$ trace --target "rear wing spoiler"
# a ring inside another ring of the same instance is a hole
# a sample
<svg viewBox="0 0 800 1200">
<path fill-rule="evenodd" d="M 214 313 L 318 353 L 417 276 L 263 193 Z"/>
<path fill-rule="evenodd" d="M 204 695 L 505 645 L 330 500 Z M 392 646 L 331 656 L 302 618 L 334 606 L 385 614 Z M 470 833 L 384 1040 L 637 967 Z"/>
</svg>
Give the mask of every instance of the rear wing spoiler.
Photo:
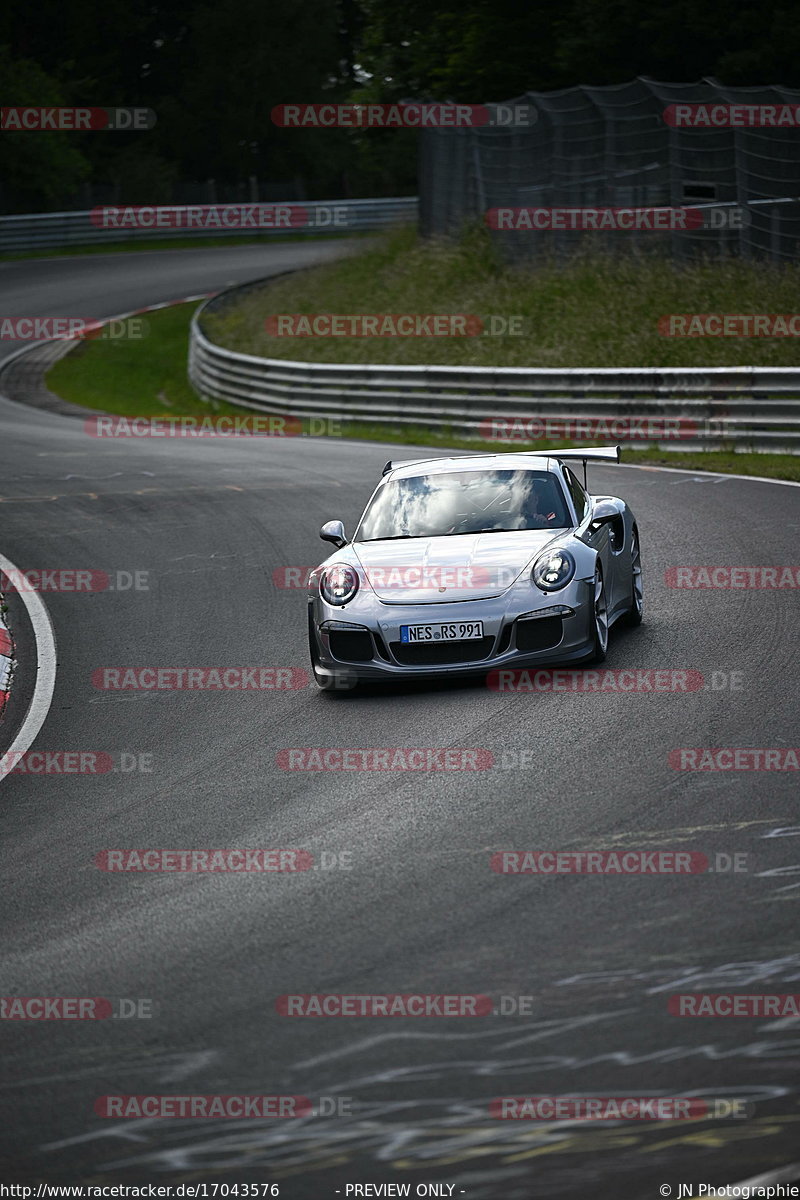
<svg viewBox="0 0 800 1200">
<path fill-rule="evenodd" d="M 588 447 L 583 449 L 573 448 L 558 450 L 549 450 L 545 452 L 536 452 L 541 456 L 545 456 L 567 461 L 605 461 L 620 462 L 621 446 L 608 446 L 606 447 Z"/>
<path fill-rule="evenodd" d="M 529 454 L 538 457 L 551 457 L 559 460 L 570 461 L 583 461 L 585 474 L 587 461 L 620 462 L 621 446 L 602 447 L 572 448 L 560 450 L 523 451 L 522 453 Z M 415 465 L 432 460 L 388 460 L 382 470 L 384 476 L 391 471 L 400 467 Z M 488 451 L 485 455 L 479 455 L 476 457 L 492 457 Z"/>
<path fill-rule="evenodd" d="M 620 463 L 621 447 L 617 446 L 577 448 L 540 452 L 561 461 L 569 462 L 578 461 L 583 462 L 583 472 L 584 486 L 588 491 L 587 472 L 587 462 L 591 461 Z"/>
</svg>

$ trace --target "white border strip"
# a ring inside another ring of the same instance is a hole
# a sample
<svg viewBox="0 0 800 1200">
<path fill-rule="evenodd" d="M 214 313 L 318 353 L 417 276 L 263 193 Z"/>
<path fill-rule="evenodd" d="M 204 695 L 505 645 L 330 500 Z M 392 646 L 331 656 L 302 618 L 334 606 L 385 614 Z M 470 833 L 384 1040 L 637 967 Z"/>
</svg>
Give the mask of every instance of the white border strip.
<svg viewBox="0 0 800 1200">
<path fill-rule="evenodd" d="M 718 1197 L 740 1197 L 744 1188 L 749 1188 L 748 1194 L 754 1196 L 754 1200 L 760 1194 L 766 1194 L 767 1189 L 781 1183 L 794 1184 L 800 1179 L 800 1163 L 796 1162 L 747 1179 L 733 1184 L 721 1185 L 717 1187 L 714 1194 Z M 700 1195 L 693 1187 L 692 1192 L 694 1196 Z"/>
<path fill-rule="evenodd" d="M 763 1187 L 783 1182 L 795 1182 L 800 1176 L 800 1163 L 795 1162 L 744 1181 L 737 1185 L 728 1185 L 734 1187 L 738 1186 Z"/>
<path fill-rule="evenodd" d="M 50 615 L 38 592 L 32 590 L 17 592 L 26 607 L 33 629 L 36 646 L 37 672 L 34 692 L 22 725 L 16 737 L 6 753 L 0 759 L 0 782 L 9 773 L 17 756 L 27 751 L 39 733 L 47 717 L 52 701 L 55 686 L 57 663 L 55 635 Z M 0 553 L 0 568 L 10 579 L 19 569 Z"/>
</svg>

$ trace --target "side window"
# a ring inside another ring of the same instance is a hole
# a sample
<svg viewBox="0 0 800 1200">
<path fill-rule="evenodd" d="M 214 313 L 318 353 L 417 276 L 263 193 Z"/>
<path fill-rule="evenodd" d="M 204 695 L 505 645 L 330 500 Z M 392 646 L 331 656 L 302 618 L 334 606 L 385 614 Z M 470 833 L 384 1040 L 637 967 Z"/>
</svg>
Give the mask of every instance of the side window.
<svg viewBox="0 0 800 1200">
<path fill-rule="evenodd" d="M 582 521 L 589 511 L 589 503 L 587 495 L 582 486 L 569 468 L 565 467 L 564 472 L 567 483 L 578 517 L 578 523 Z"/>
</svg>

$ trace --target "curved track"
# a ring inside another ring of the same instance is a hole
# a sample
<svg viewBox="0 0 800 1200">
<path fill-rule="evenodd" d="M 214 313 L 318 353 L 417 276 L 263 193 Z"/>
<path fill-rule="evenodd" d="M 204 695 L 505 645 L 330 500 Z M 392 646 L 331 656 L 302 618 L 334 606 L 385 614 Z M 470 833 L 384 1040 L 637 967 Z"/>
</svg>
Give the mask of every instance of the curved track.
<svg viewBox="0 0 800 1200">
<path fill-rule="evenodd" d="M 306 666 L 303 591 L 275 588 L 272 571 L 321 561 L 318 525 L 335 516 L 351 528 L 387 456 L 410 457 L 408 447 L 305 439 L 163 443 L 87 439 L 79 422 L 0 400 L 0 550 L 19 566 L 148 572 L 149 590 L 44 595 L 57 635 L 59 665 L 53 705 L 35 748 L 152 755 L 152 770 L 89 776 L 9 776 L 0 786 L 3 828 L 2 994 L 153 998 L 152 1019 L 3 1024 L 6 1178 L 69 1182 L 281 1182 L 281 1196 L 319 1199 L 358 1182 L 446 1183 L 473 1200 L 558 1195 L 656 1196 L 660 1183 L 735 1182 L 792 1161 L 797 1135 L 798 1019 L 680 1019 L 667 1014 L 667 995 L 682 991 L 796 992 L 800 968 L 795 942 L 800 822 L 796 772 L 676 772 L 667 762 L 673 747 L 797 746 L 796 591 L 675 590 L 664 586 L 664 570 L 678 564 L 797 565 L 800 489 L 685 473 L 608 468 L 591 471 L 593 491 L 622 492 L 637 513 L 645 551 L 647 619 L 641 630 L 612 635 L 607 667 L 693 668 L 718 685 L 689 694 L 500 695 L 470 684 L 331 698 L 310 687 L 291 691 L 101 691 L 91 681 L 98 667 Z M 325 247 L 290 245 L 32 261 L 0 268 L 8 313 L 107 315 L 304 263 Z M 746 1096 L 755 1104 L 750 1120 L 596 1125 L 489 1120 L 486 1105 L 498 1095 L 566 1094 Z M 746 853 L 747 872 L 686 877 L 503 877 L 488 867 L 494 850 L 627 848 Z M 102 1094 L 278 1092 L 344 1098 L 351 1115 L 284 1121 L 102 1121 L 91 1108 Z M 286 875 L 107 874 L 91 860 L 106 847 L 300 847 L 329 862 L 348 851 L 350 867 Z M 524 1014 L 458 1019 L 286 1019 L 274 1011 L 279 994 L 308 993 L 476 993 L 532 997 Z M 498 765 L 479 772 L 290 772 L 275 765 L 282 747 L 486 747 Z"/>
</svg>

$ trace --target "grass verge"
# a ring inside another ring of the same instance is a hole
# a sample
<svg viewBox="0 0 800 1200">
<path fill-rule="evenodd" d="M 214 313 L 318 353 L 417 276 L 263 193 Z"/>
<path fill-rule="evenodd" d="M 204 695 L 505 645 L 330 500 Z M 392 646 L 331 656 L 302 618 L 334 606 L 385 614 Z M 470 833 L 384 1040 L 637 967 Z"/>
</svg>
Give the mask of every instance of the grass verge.
<svg viewBox="0 0 800 1200">
<path fill-rule="evenodd" d="M 103 412 L 129 416 L 161 416 L 204 415 L 212 412 L 241 414 L 246 410 L 226 404 L 209 405 L 201 401 L 190 388 L 186 373 L 189 325 L 197 304 L 191 303 L 160 310 L 147 316 L 148 335 L 140 340 L 91 340 L 83 343 L 50 370 L 46 381 L 51 390 L 72 403 Z M 623 449 L 624 462 L 681 467 L 692 470 L 763 476 L 800 482 L 800 456 L 713 451 L 697 452 Z M 398 425 L 346 423 L 342 427 L 342 436 L 396 444 L 493 451 L 552 449 L 564 444 L 544 441 L 508 444 L 467 440 L 445 430 L 435 432 L 423 428 Z"/>
<path fill-rule="evenodd" d="M 190 386 L 187 377 L 187 351 L 191 318 L 198 305 L 194 302 L 174 306 L 146 314 L 144 320 L 145 336 L 141 338 L 91 339 L 82 342 L 48 372 L 46 380 L 49 389 L 71 403 L 107 413 L 128 416 L 170 416 L 206 414 L 210 411 L 222 413 L 242 413 L 240 408 L 217 402 L 212 408 L 199 399 Z"/>
<path fill-rule="evenodd" d="M 800 267 L 731 259 L 704 259 L 678 266 L 655 252 L 615 258 L 592 251 L 590 242 L 566 264 L 544 259 L 533 265 L 501 262 L 484 229 L 469 229 L 459 241 L 420 241 L 413 229 L 403 228 L 380 238 L 362 254 L 269 282 L 252 290 L 217 315 L 208 315 L 206 328 L 215 341 L 229 348 L 262 356 L 322 362 L 414 364 L 503 367 L 702 367 L 800 365 L 800 338 L 678 337 L 659 334 L 658 319 L 674 313 L 794 314 L 800 292 Z M 269 336 L 264 324 L 267 316 L 302 314 L 468 314 L 483 318 L 516 319 L 518 335 L 376 337 Z"/>
</svg>

